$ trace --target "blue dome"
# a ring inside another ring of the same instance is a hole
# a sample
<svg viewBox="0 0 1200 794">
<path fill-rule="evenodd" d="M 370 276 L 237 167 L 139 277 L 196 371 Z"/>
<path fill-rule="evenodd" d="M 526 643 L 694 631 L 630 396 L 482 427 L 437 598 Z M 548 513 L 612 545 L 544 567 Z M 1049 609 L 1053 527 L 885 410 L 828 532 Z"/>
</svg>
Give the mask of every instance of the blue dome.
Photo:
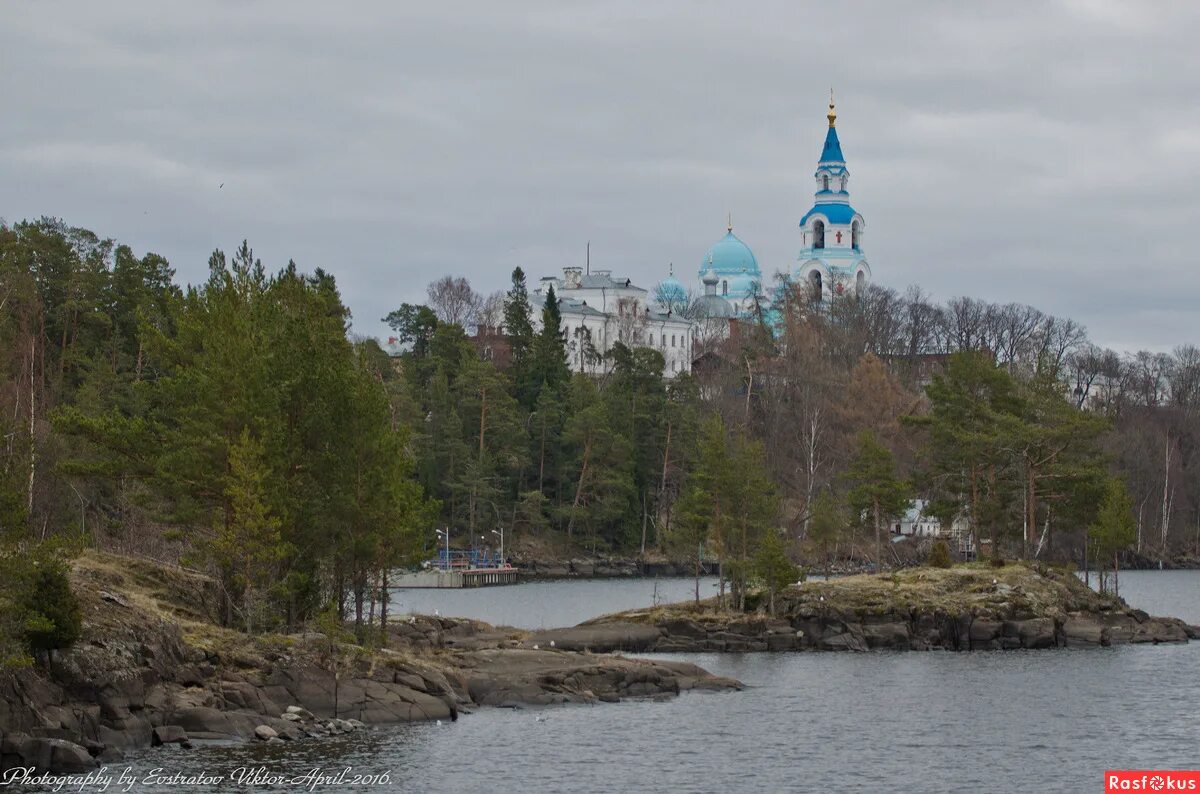
<svg viewBox="0 0 1200 794">
<path fill-rule="evenodd" d="M 710 267 L 720 275 L 746 274 L 759 277 L 759 270 L 756 258 L 748 246 L 729 230 L 727 235 L 710 248 L 699 267 L 701 277 Z"/>
<path fill-rule="evenodd" d="M 817 203 L 801 218 L 799 225 L 803 227 L 811 216 L 819 214 L 824 216 L 830 223 L 843 225 L 850 224 L 858 213 L 848 204 L 839 203 Z"/>
</svg>

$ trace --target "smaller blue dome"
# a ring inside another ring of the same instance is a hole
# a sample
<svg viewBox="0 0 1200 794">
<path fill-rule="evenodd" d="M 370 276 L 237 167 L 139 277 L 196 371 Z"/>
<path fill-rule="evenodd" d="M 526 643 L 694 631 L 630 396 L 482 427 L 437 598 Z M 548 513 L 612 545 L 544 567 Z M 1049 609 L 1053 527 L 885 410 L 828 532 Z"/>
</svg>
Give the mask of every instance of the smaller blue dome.
<svg viewBox="0 0 1200 794">
<path fill-rule="evenodd" d="M 748 246 L 737 237 L 730 228 L 727 235 L 710 248 L 699 268 L 699 273 L 701 277 L 710 267 L 718 273 L 728 275 L 745 273 L 756 276 L 760 275 L 756 258 Z"/>
</svg>

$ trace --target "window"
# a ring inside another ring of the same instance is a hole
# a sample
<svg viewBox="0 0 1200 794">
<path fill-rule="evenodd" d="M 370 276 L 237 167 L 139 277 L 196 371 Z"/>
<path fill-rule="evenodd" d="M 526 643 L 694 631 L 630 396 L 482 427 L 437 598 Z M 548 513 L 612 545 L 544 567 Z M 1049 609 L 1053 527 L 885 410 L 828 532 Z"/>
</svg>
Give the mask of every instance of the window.
<svg viewBox="0 0 1200 794">
<path fill-rule="evenodd" d="M 860 246 L 861 240 L 861 224 L 859 221 L 855 221 L 852 226 L 852 247 L 857 250 Z"/>
<path fill-rule="evenodd" d="M 671 346 L 674 347 L 676 346 L 676 335 L 672 334 L 671 339 Z"/>
<path fill-rule="evenodd" d="M 666 335 L 667 334 L 663 333 L 661 339 L 661 345 L 664 349 L 666 346 Z"/>
<path fill-rule="evenodd" d="M 677 362 L 672 360 L 671 367 L 673 373 L 677 372 Z"/>
<path fill-rule="evenodd" d="M 865 286 L 866 279 L 864 271 L 860 270 L 856 276 L 856 292 L 861 293 Z"/>
<path fill-rule="evenodd" d="M 810 295 L 811 299 L 817 302 L 821 301 L 823 297 L 823 286 L 821 273 L 817 270 L 812 270 L 808 277 L 810 288 Z"/>
<path fill-rule="evenodd" d="M 828 191 L 830 187 L 829 174 L 822 175 L 822 183 L 824 191 Z"/>
<path fill-rule="evenodd" d="M 823 249 L 825 246 L 825 226 L 822 220 L 818 220 L 814 222 L 813 229 L 813 249 Z"/>
<path fill-rule="evenodd" d="M 727 297 L 728 293 L 728 284 L 727 280 L 722 280 L 722 295 Z"/>
</svg>

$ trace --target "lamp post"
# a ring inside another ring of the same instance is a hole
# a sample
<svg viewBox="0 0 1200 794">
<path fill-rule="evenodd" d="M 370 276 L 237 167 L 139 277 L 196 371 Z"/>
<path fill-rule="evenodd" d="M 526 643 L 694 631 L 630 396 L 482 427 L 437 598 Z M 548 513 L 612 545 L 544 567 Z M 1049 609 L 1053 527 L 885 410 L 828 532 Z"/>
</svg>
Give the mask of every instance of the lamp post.
<svg viewBox="0 0 1200 794">
<path fill-rule="evenodd" d="M 450 538 L 448 528 L 447 526 L 445 530 L 439 529 L 434 530 L 439 537 L 444 538 L 445 544 L 445 557 L 443 565 L 444 570 L 449 571 L 450 567 Z"/>
<path fill-rule="evenodd" d="M 491 533 L 498 536 L 500 541 L 500 547 L 501 567 L 506 567 L 504 552 L 504 529 L 501 523 L 501 517 L 499 509 L 494 502 L 489 502 L 495 513 L 497 521 L 497 529 L 491 530 Z"/>
<path fill-rule="evenodd" d="M 504 530 L 502 526 L 498 524 L 498 530 L 491 530 L 492 534 L 499 536 L 500 546 L 500 553 L 501 567 L 507 567 L 506 559 L 504 553 Z"/>
</svg>

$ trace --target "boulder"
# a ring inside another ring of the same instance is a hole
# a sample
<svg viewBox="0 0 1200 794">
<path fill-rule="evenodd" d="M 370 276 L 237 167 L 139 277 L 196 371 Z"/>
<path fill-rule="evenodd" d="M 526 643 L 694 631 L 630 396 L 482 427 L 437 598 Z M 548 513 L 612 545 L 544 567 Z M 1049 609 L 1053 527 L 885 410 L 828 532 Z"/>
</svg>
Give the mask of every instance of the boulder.
<svg viewBox="0 0 1200 794">
<path fill-rule="evenodd" d="M 1005 621 L 1003 628 L 1003 633 L 1006 638 L 1016 638 L 1019 642 L 1019 647 L 1030 649 L 1051 648 L 1057 645 L 1056 627 L 1052 618 L 1032 618 L 1027 620 L 1015 621 Z"/>
<path fill-rule="evenodd" d="M 1188 626 L 1180 621 L 1176 620 L 1160 618 L 1150 618 L 1135 629 L 1130 640 L 1135 643 L 1142 643 L 1187 642 L 1189 638 Z"/>
<path fill-rule="evenodd" d="M 1003 626 L 1000 621 L 982 618 L 976 618 L 971 622 L 968 636 L 971 650 L 999 647 L 998 642 Z"/>
<path fill-rule="evenodd" d="M 863 633 L 868 649 L 908 650 L 910 646 L 910 637 L 908 624 L 900 622 L 883 622 L 881 623 L 868 623 L 863 626 Z"/>
<path fill-rule="evenodd" d="M 1066 647 L 1076 647 L 1106 644 L 1104 640 L 1104 628 L 1097 619 L 1084 615 L 1073 614 L 1068 616 L 1063 622 L 1061 632 Z"/>
<path fill-rule="evenodd" d="M 766 640 L 767 650 L 773 652 L 790 651 L 799 650 L 801 637 L 795 632 L 790 632 L 786 634 L 781 633 L 767 635 Z"/>
<path fill-rule="evenodd" d="M 255 738 L 261 741 L 266 741 L 278 738 L 279 735 L 276 730 L 266 725 L 258 725 L 254 730 L 254 734 Z"/>
<path fill-rule="evenodd" d="M 56 774 L 72 774 L 98 768 L 98 762 L 84 747 L 64 739 L 23 736 L 5 740 L 5 748 L 0 751 L 1 756 L 16 756 L 24 766 L 34 767 L 40 772 L 48 772 Z"/>
<path fill-rule="evenodd" d="M 159 746 L 169 744 L 191 745 L 186 731 L 181 726 L 175 725 L 163 725 L 165 726 L 154 727 L 152 735 L 152 746 Z"/>
<path fill-rule="evenodd" d="M 210 739 L 245 738 L 246 734 L 228 713 L 210 707 L 196 706 L 182 709 L 175 713 L 174 718 L 175 723 L 185 730 L 191 738 Z"/>
<path fill-rule="evenodd" d="M 866 651 L 867 647 L 862 635 L 849 631 L 822 637 L 816 646 L 823 650 L 842 651 L 855 651 L 859 652 Z"/>
</svg>

